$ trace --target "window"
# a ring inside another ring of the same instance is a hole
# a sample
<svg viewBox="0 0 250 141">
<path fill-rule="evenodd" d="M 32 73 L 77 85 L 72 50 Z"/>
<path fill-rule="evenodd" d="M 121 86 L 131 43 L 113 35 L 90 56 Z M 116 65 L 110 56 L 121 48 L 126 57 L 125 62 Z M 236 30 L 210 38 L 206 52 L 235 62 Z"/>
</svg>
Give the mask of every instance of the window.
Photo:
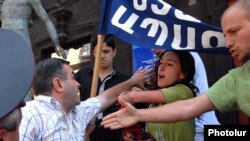
<svg viewBox="0 0 250 141">
<path fill-rule="evenodd" d="M 81 47 L 77 49 L 74 49 L 72 48 L 68 50 L 66 50 L 67 55 L 67 59 L 66 60 L 70 62 L 70 64 L 73 68 L 74 70 L 78 70 L 81 66 L 82 63 L 89 62 L 90 60 L 90 56 L 91 52 L 90 45 L 89 43 L 87 44 L 85 44 Z M 52 53 L 51 56 L 51 58 L 63 58 L 59 56 L 56 53 Z"/>
</svg>

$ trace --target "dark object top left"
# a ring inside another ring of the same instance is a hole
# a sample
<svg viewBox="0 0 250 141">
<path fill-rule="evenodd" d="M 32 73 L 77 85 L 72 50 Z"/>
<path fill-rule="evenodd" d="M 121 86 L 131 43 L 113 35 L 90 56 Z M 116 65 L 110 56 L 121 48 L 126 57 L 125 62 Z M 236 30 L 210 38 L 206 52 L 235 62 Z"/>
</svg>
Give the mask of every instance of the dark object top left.
<svg viewBox="0 0 250 141">
<path fill-rule="evenodd" d="M 19 35 L 15 32 L 10 30 L 4 29 L 0 29 L 0 85 L 0 118 L 4 117 L 20 104 L 24 98 L 27 94 L 31 86 L 34 73 L 34 58 L 33 54 L 32 49 L 24 39 Z"/>
</svg>

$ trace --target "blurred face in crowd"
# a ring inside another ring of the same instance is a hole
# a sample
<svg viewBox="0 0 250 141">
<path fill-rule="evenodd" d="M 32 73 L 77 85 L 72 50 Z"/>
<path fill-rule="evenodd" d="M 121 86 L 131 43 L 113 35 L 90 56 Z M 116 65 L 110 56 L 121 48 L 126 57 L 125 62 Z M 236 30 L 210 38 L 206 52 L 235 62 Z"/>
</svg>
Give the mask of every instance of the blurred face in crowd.
<svg viewBox="0 0 250 141">
<path fill-rule="evenodd" d="M 250 55 L 250 19 L 249 15 L 245 9 L 243 9 L 238 5 L 233 5 L 225 12 L 222 18 L 222 24 L 223 32 L 225 36 L 226 40 L 226 46 L 229 50 L 233 58 L 234 58 L 242 62 L 244 62 L 249 59 Z"/>
<path fill-rule="evenodd" d="M 4 129 L 0 129 L 0 135 L 1 133 L 0 137 L 0 141 L 19 141 L 19 123 L 18 126 L 16 130 L 12 131 L 8 131 Z"/>
<path fill-rule="evenodd" d="M 65 71 L 67 75 L 67 79 L 66 80 L 62 80 L 62 84 L 64 89 L 64 92 L 62 96 L 63 96 L 64 104 L 66 104 L 69 110 L 73 108 L 77 105 L 80 104 L 79 89 L 80 85 L 75 79 L 74 73 L 72 68 L 68 65 L 64 65 L 64 71 Z"/>
<path fill-rule="evenodd" d="M 108 68 L 113 67 L 113 60 L 116 55 L 116 49 L 114 49 L 106 44 L 107 43 L 103 43 L 102 49 L 101 60 L 100 65 L 101 69 L 105 69 Z M 94 56 L 98 55 L 97 54 L 97 47 L 95 47 L 94 52 Z"/>
<path fill-rule="evenodd" d="M 185 78 L 185 77 L 181 69 L 180 61 L 178 57 L 174 52 L 168 51 L 169 52 L 165 52 L 161 59 L 160 58 L 158 69 L 158 85 L 160 88 L 167 87 L 176 83 Z"/>
<path fill-rule="evenodd" d="M 0 119 L 0 141 L 19 141 L 19 127 L 22 117 L 21 109 L 20 107 L 15 109 L 6 116 Z"/>
</svg>

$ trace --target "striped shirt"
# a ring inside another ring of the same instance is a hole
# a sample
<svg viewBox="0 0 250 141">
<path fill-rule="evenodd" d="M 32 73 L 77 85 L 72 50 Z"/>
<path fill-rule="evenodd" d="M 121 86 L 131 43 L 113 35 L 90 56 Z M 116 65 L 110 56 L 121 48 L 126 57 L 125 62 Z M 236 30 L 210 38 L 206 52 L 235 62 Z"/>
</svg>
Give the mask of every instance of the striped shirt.
<svg viewBox="0 0 250 141">
<path fill-rule="evenodd" d="M 28 102 L 26 106 L 22 110 L 23 118 L 20 125 L 19 130 L 19 140 L 22 141 L 84 141 L 85 129 L 90 120 L 100 112 L 101 108 L 101 104 L 98 99 L 94 98 L 89 99 L 76 106 L 70 113 L 66 114 L 60 105 L 54 98 L 46 96 L 38 96 L 35 100 Z"/>
</svg>

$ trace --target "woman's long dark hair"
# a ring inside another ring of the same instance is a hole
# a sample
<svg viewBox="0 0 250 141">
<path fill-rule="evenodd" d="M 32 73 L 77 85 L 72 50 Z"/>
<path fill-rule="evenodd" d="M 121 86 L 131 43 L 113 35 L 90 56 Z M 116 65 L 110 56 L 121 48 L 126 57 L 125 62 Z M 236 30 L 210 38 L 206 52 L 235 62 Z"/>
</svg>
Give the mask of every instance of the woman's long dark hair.
<svg viewBox="0 0 250 141">
<path fill-rule="evenodd" d="M 196 96 L 196 92 L 198 92 L 198 88 L 190 82 L 193 80 L 195 72 L 195 64 L 194 60 L 192 56 L 189 52 L 185 51 L 173 50 L 174 51 L 170 51 L 174 53 L 178 56 L 180 63 L 181 67 L 181 71 L 184 73 L 185 77 L 184 79 L 183 79 L 179 82 L 174 83 L 173 85 L 179 84 L 183 84 L 187 86 L 193 91 L 193 95 Z M 158 66 L 159 68 L 161 58 L 163 57 L 166 52 L 168 52 L 169 51 L 164 51 L 160 56 L 158 61 L 156 62 L 154 70 L 154 75 L 152 79 L 152 84 L 150 88 L 151 89 L 159 89 L 158 84 L 157 86 L 158 76 Z"/>
</svg>

